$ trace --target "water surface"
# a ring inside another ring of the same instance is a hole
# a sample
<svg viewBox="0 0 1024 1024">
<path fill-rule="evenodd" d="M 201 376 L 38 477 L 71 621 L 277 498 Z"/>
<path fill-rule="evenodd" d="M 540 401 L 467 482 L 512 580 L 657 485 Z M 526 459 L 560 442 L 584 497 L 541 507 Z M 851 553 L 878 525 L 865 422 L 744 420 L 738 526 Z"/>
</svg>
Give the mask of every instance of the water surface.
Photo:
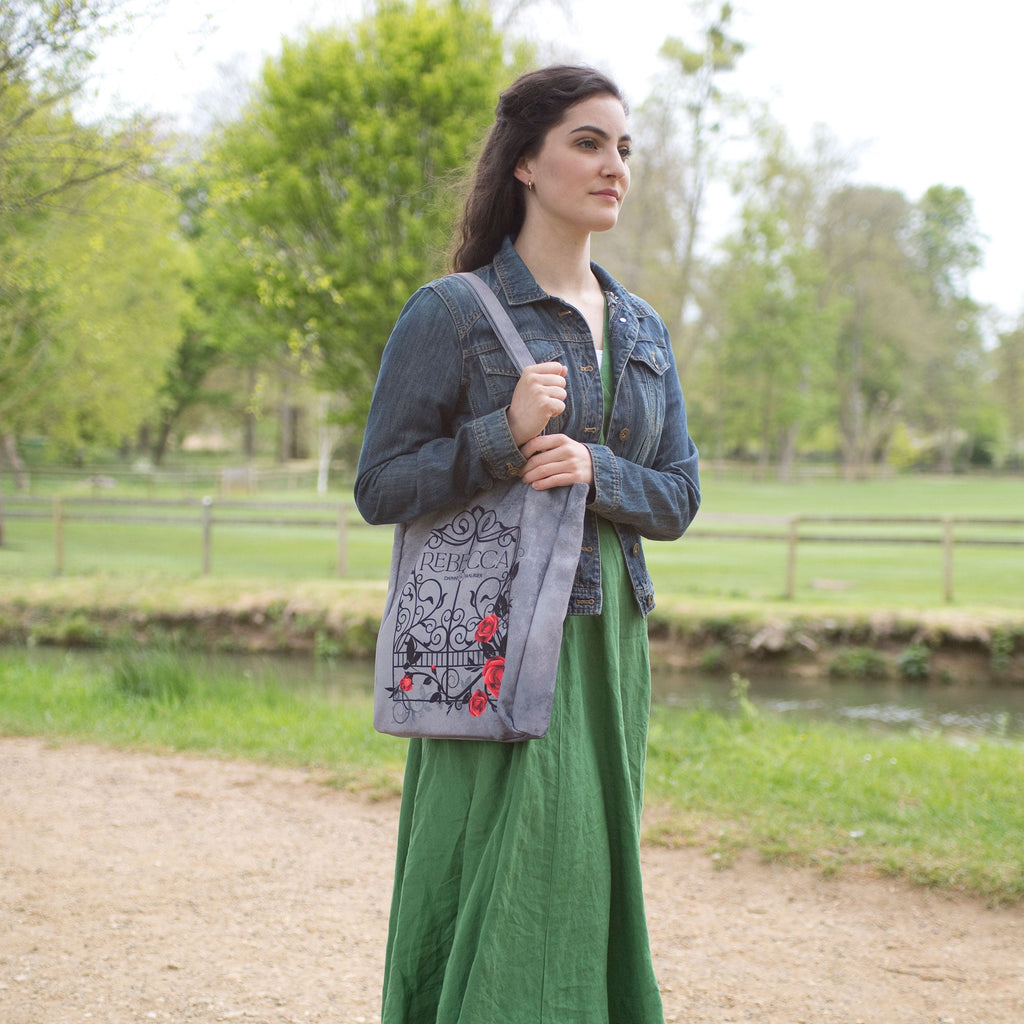
<svg viewBox="0 0 1024 1024">
<path fill-rule="evenodd" d="M 817 681 L 783 675 L 752 679 L 747 696 L 764 713 L 793 718 L 836 721 L 874 728 L 969 736 L 1024 737 L 1024 687 L 996 686 L 989 684 L 951 685 L 936 683 Z M 220 674 L 237 673 L 259 684 L 276 682 L 338 701 L 353 693 L 370 693 L 374 668 L 369 661 L 319 660 L 305 656 L 195 654 L 201 667 Z M 672 670 L 656 670 L 653 679 L 654 702 L 683 707 L 705 707 L 728 713 L 737 707 L 730 677 Z M 112 661 L 112 652 L 36 649 L 30 653 L 33 658 L 58 661 L 66 657 Z"/>
</svg>

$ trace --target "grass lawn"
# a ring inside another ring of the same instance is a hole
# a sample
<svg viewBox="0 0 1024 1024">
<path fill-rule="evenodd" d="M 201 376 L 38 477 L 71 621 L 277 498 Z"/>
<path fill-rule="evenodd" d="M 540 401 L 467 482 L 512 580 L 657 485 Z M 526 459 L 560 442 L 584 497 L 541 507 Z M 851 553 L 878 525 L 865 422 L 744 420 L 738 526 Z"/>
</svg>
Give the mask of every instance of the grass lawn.
<svg viewBox="0 0 1024 1024">
<path fill-rule="evenodd" d="M 1024 896 L 1024 761 L 1020 745 L 993 740 L 957 745 L 941 738 L 873 734 L 861 728 L 760 717 L 737 691 L 734 714 L 658 706 L 653 714 L 648 761 L 649 838 L 711 846 L 723 865 L 740 848 L 833 871 L 851 862 L 1002 903 Z M 1010 623 L 1009 638 L 1024 628 L 1024 545 L 957 547 L 954 554 L 954 601 L 944 603 L 942 548 L 913 540 L 921 534 L 939 537 L 937 526 L 872 526 L 889 539 L 868 544 L 834 539 L 849 527 L 813 526 L 824 539 L 799 545 L 794 599 L 785 599 L 788 517 L 813 515 L 1024 517 L 1024 479 L 901 477 L 854 483 L 822 478 L 788 485 L 742 481 L 710 470 L 703 479 L 704 503 L 692 532 L 678 542 L 646 545 L 662 614 L 727 622 L 736 615 L 817 620 L 843 615 L 961 616 L 967 621 Z M 254 514 L 227 500 L 214 502 L 210 575 L 202 576 L 202 535 L 197 504 L 190 524 L 68 519 L 63 530 L 63 576 L 54 578 L 56 543 L 52 519 L 17 518 L 18 502 L 5 500 L 4 544 L 0 549 L 0 586 L 6 607 L 46 608 L 50 619 L 89 632 L 82 610 L 112 610 L 119 630 L 130 632 L 132 611 L 197 612 L 215 619 L 219 610 L 257 608 L 265 631 L 304 615 L 364 630 L 382 602 L 393 531 L 361 525 L 353 510 L 348 517 L 346 579 L 337 578 L 338 528 L 296 524 L 296 513 L 280 512 L 281 525 L 228 524 L 217 516 Z M 0 734 L 37 734 L 152 749 L 177 749 L 322 768 L 341 784 L 371 795 L 393 795 L 399 787 L 404 743 L 372 732 L 369 697 L 354 694 L 341 701 L 239 678 L 209 677 L 189 654 L 121 650 L 103 668 L 68 655 L 59 668 L 41 666 L 17 650 L 0 653 Z M 962 527 L 964 537 L 1024 539 L 1024 526 Z M 319 518 L 332 524 L 347 490 L 325 500 Z M 779 535 L 777 539 L 730 539 L 720 533 L 741 528 Z M 81 510 L 109 518 L 109 505 Z M 294 501 L 294 492 L 257 497 Z"/>
<path fill-rule="evenodd" d="M 878 733 L 862 728 L 762 717 L 748 702 L 742 680 L 736 680 L 731 713 L 657 706 L 652 716 L 647 765 L 648 841 L 697 844 L 710 850 L 724 867 L 738 850 L 753 849 L 769 859 L 817 866 L 827 874 L 853 864 L 940 888 L 966 892 L 995 904 L 1018 902 L 1024 895 L 1024 805 L 1019 798 L 1024 776 L 1022 745 L 991 740 L 955 744 L 944 737 Z M 103 658 L 34 659 L 29 654 L 9 653 L 0 662 L 0 735 L 39 735 L 151 750 L 175 750 L 320 769 L 339 785 L 374 798 L 392 797 L 399 791 L 405 742 L 372 731 L 370 698 L 364 691 L 333 698 L 279 684 L 273 678 L 256 681 L 221 670 L 211 674 L 196 656 L 172 651 L 125 649 Z"/>
</svg>

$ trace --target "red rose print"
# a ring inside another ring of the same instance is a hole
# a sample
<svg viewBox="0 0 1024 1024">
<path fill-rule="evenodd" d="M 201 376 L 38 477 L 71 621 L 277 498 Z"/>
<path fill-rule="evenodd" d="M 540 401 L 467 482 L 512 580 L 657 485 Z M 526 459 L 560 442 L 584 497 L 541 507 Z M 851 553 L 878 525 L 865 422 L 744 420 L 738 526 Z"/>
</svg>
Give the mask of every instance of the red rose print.
<svg viewBox="0 0 1024 1024">
<path fill-rule="evenodd" d="M 399 688 L 404 692 L 409 692 L 413 686 L 413 679 L 407 674 L 402 677 L 399 683 Z"/>
<path fill-rule="evenodd" d="M 476 631 L 475 637 L 478 642 L 485 642 L 490 640 L 494 635 L 498 627 L 498 619 L 496 615 L 490 614 L 481 620 Z"/>
<path fill-rule="evenodd" d="M 478 717 L 487 708 L 488 704 L 487 698 L 485 694 L 482 690 L 477 690 L 471 695 L 468 706 L 470 714 L 474 717 Z"/>
<path fill-rule="evenodd" d="M 484 665 L 482 671 L 483 679 L 487 688 L 495 699 L 499 696 L 505 660 L 503 657 L 498 657 L 487 660 Z"/>
</svg>

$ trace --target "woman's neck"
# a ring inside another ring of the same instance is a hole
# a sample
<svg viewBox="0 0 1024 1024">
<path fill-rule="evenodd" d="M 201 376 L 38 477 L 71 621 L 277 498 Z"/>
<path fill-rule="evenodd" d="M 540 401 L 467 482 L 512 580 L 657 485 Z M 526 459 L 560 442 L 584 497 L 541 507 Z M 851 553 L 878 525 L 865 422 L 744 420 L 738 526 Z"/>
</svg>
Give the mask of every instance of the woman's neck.
<svg viewBox="0 0 1024 1024">
<path fill-rule="evenodd" d="M 528 230 L 527 224 L 513 243 L 517 252 L 540 286 L 550 294 L 570 299 L 591 292 L 597 284 L 591 268 L 590 251 L 590 235 L 572 238 L 553 237 L 548 233 L 542 237 L 537 233 Z"/>
<path fill-rule="evenodd" d="M 522 231 L 515 241 L 515 248 L 541 288 L 550 295 L 560 298 L 576 308 L 587 323 L 596 350 L 603 349 L 605 301 L 601 286 L 593 272 L 590 261 L 590 234 L 586 235 L 584 240 L 562 240 L 547 233 L 541 234 Z"/>
</svg>

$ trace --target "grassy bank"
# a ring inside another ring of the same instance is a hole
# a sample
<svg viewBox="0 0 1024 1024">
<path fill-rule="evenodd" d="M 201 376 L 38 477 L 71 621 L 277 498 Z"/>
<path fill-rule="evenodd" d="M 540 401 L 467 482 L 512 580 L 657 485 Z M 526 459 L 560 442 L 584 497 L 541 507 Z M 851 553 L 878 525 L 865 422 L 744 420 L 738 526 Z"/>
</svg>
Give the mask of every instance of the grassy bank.
<svg viewBox="0 0 1024 1024">
<path fill-rule="evenodd" d="M 654 658 L 657 663 L 721 673 L 789 673 L 969 683 L 974 680 L 1024 685 L 1024 616 L 1012 609 L 991 606 L 902 609 L 895 603 L 859 607 L 774 600 L 687 598 L 659 592 L 659 603 L 649 621 Z M 303 652 L 328 657 L 362 658 L 372 656 L 385 590 L 383 581 L 354 581 L 211 578 L 183 580 L 150 574 L 131 577 L 103 575 L 10 581 L 0 594 L 0 644 L 107 647 L 127 643 L 232 652 Z"/>
<path fill-rule="evenodd" d="M 687 667 L 753 674 L 762 669 L 829 674 L 837 664 L 896 677 L 908 666 L 920 680 L 1024 682 L 1024 480 L 1010 476 L 902 477 L 852 482 L 817 476 L 790 483 L 755 481 L 709 465 L 703 475 L 703 504 L 692 530 L 678 542 L 645 545 L 659 600 L 650 622 L 656 657 Z M 337 527 L 339 504 L 351 501 L 348 487 L 315 501 L 323 527 L 299 524 L 314 513 L 280 505 L 275 513 L 247 508 L 243 497 L 214 498 L 211 571 L 202 576 L 198 504 L 189 513 L 191 526 L 165 521 L 185 513 L 179 508 L 119 508 L 115 502 L 132 497 L 131 481 L 119 479 L 103 489 L 43 477 L 33 482 L 43 518 L 25 518 L 29 509 L 8 496 L 0 558 L 0 643 L 109 644 L 129 639 L 228 650 L 294 650 L 359 657 L 371 653 L 391 554 L 392 529 L 366 527 L 350 507 L 343 545 Z M 954 599 L 946 601 L 941 526 L 892 521 L 892 517 L 922 516 L 984 519 L 989 524 L 957 527 L 957 546 L 949 557 Z M 838 516 L 877 517 L 876 526 L 810 523 L 791 566 L 786 538 L 792 517 Z M 115 503 L 78 506 L 58 532 L 47 510 L 56 498 Z M 150 493 L 149 498 L 198 498 L 210 490 L 206 489 Z M 260 491 L 258 499 L 284 502 L 298 491 Z M 338 547 L 346 549 L 347 577 L 337 579 Z M 64 573 L 54 576 L 58 548 Z"/>
<path fill-rule="evenodd" d="M 959 745 L 939 738 L 876 734 L 856 728 L 778 720 L 758 715 L 746 700 L 742 680 L 735 681 L 733 714 L 657 707 L 652 718 L 647 770 L 648 840 L 702 845 L 724 866 L 737 851 L 752 849 L 771 859 L 814 865 L 830 873 L 853 865 L 1003 904 L 1024 898 L 1024 806 L 1020 801 L 1022 747 L 988 740 Z M 148 750 L 175 750 L 309 768 L 336 784 L 377 798 L 398 793 L 405 743 L 372 732 L 369 698 L 359 694 L 331 703 L 323 695 L 225 675 L 210 676 L 188 652 L 128 648 L 87 663 L 70 653 L 56 666 L 10 650 L 0 664 L 0 733 L 50 736 Z"/>
</svg>

